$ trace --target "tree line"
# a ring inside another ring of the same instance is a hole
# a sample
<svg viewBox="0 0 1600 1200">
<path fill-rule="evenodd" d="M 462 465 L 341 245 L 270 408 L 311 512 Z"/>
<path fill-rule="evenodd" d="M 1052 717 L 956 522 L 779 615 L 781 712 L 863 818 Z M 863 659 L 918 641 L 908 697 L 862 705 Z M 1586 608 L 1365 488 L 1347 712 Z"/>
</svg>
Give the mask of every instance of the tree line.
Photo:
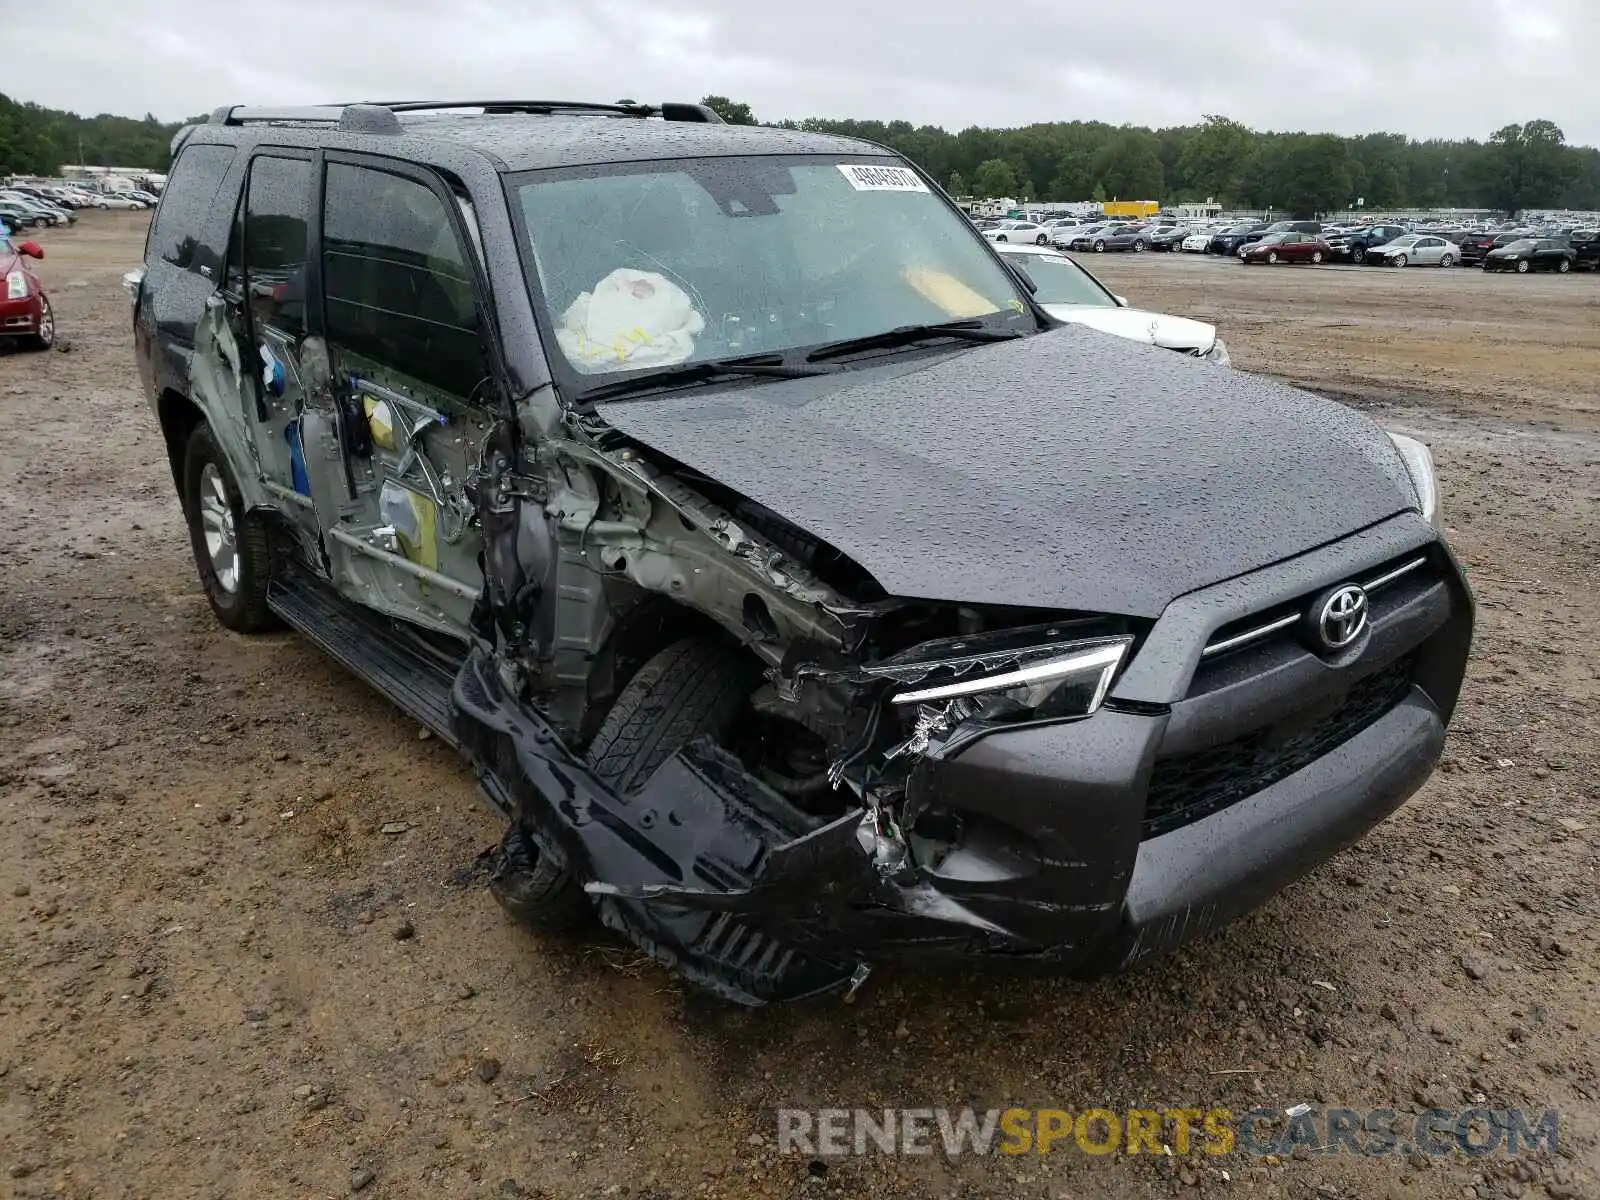
<svg viewBox="0 0 1600 1200">
<path fill-rule="evenodd" d="M 1483 208 L 1512 214 L 1527 209 L 1600 210 L 1600 148 L 1569 146 L 1561 129 L 1548 119 L 1508 125 L 1481 141 L 1415 140 L 1401 134 L 1373 133 L 1356 136 L 1256 130 L 1223 116 L 1207 115 L 1199 125 L 1157 129 L 1080 121 L 1041 123 L 1013 129 L 966 128 L 955 134 L 930 124 L 814 118 L 770 122 L 780 127 L 863 138 L 891 147 L 917 163 L 954 194 L 1033 201 L 1157 199 L 1172 204 L 1213 199 L 1227 208 L 1272 209 L 1307 215 L 1350 208 L 1360 198 L 1373 211 L 1442 207 Z M 167 169 L 170 143 L 180 124 L 102 114 L 86 117 L 0 96 L 0 174 L 55 175 L 65 163 Z M 757 124 L 749 104 L 709 95 L 703 100 L 733 123 Z"/>
<path fill-rule="evenodd" d="M 1513 214 L 1528 209 L 1600 210 L 1600 148 L 1569 146 L 1559 125 L 1544 119 L 1504 126 L 1484 140 L 1416 140 L 1402 134 L 1374 133 L 1350 137 L 1331 134 L 1260 131 L 1221 115 L 1207 115 L 1199 125 L 1156 129 L 1079 121 L 1043 123 L 1010 129 L 970 127 L 953 134 L 940 127 L 908 123 L 814 118 L 771 122 L 780 127 L 863 138 L 889 146 L 914 161 L 953 194 L 1032 201 L 1151 199 L 1173 204 L 1213 199 L 1227 208 L 1272 209 L 1308 216 L 1351 208 L 1358 199 L 1371 211 L 1431 208 L 1481 208 Z M 737 123 L 757 123 L 749 105 L 710 95 L 704 101 Z"/>
<path fill-rule="evenodd" d="M 147 114 L 142 120 L 105 114 L 90 117 L 20 102 L 0 93 L 0 176 L 11 174 L 55 176 L 63 164 L 128 167 L 164 172 L 168 164 L 170 142 L 181 123 L 164 123 Z"/>
</svg>

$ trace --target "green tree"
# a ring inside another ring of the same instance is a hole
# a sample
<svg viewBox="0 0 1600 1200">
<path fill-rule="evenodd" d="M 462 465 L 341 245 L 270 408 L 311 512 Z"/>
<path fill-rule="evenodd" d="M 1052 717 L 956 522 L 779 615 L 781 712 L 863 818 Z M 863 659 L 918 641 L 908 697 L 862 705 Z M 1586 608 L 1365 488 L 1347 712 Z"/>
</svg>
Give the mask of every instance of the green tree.
<svg viewBox="0 0 1600 1200">
<path fill-rule="evenodd" d="M 964 176 L 958 171 L 954 171 L 949 175 L 947 189 L 950 196 L 962 196 L 968 194 Z"/>
<path fill-rule="evenodd" d="M 1324 212 L 1345 209 L 1353 200 L 1348 148 L 1344 139 L 1332 134 L 1309 135 L 1295 134 L 1288 139 L 1276 168 L 1280 175 L 1276 183 L 1277 198 L 1280 206 L 1299 216 L 1310 217 Z"/>
<path fill-rule="evenodd" d="M 1178 169 L 1190 190 L 1199 198 L 1211 197 L 1224 204 L 1231 202 L 1238 194 L 1241 174 L 1256 146 L 1258 135 L 1240 123 L 1220 115 L 1207 114 L 1200 129 L 1185 143 L 1178 161 Z"/>
<path fill-rule="evenodd" d="M 1556 205 L 1577 162 L 1569 159 L 1563 131 L 1551 121 L 1540 119 L 1521 125 L 1509 124 L 1490 135 L 1487 156 L 1481 161 L 1490 204 L 1512 216 L 1526 208 Z"/>
<path fill-rule="evenodd" d="M 1092 172 L 1107 193 L 1117 199 L 1159 199 L 1164 187 L 1164 174 L 1160 156 L 1159 142 L 1149 131 L 1129 129 L 1121 132 L 1096 155 L 1092 165 Z"/>
<path fill-rule="evenodd" d="M 759 124 L 749 104 L 735 101 L 721 95 L 709 95 L 702 98 L 700 102 L 718 113 L 726 123 L 737 125 L 754 125 Z"/>
<path fill-rule="evenodd" d="M 1018 190 L 1017 175 L 1011 164 L 1002 159 L 994 158 L 982 162 L 977 168 L 973 181 L 974 195 L 984 198 L 998 198 L 1015 197 Z"/>
</svg>

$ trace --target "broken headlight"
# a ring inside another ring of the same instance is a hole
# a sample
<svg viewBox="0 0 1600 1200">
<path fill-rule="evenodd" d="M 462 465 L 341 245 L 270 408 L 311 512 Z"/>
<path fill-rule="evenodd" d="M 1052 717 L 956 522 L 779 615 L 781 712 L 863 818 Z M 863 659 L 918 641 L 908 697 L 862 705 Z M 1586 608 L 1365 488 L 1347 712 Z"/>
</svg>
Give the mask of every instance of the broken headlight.
<svg viewBox="0 0 1600 1200">
<path fill-rule="evenodd" d="M 26 298 L 28 294 L 28 285 L 26 275 L 18 269 L 11 272 L 5 277 L 7 290 L 6 299 L 11 300 L 17 300 Z"/>
<path fill-rule="evenodd" d="M 920 753 L 961 725 L 971 723 L 975 730 L 1008 723 L 1079 718 L 1093 714 L 1100 707 L 1133 641 L 1123 636 L 1018 644 L 1019 636 L 1057 634 L 1055 629 L 1012 631 L 1000 639 L 946 639 L 867 669 L 870 673 L 894 681 L 887 699 L 907 723 L 907 739 L 890 754 Z"/>
</svg>

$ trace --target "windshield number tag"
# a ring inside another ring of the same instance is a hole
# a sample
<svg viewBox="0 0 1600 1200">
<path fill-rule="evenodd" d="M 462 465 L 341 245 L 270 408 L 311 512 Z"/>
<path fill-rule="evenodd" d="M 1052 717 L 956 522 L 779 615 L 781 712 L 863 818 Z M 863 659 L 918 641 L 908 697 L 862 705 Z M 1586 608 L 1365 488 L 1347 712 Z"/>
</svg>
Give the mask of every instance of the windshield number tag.
<svg viewBox="0 0 1600 1200">
<path fill-rule="evenodd" d="M 860 191 L 928 192 L 928 187 L 914 171 L 907 167 L 852 164 L 837 164 L 839 170 L 854 189 Z"/>
</svg>

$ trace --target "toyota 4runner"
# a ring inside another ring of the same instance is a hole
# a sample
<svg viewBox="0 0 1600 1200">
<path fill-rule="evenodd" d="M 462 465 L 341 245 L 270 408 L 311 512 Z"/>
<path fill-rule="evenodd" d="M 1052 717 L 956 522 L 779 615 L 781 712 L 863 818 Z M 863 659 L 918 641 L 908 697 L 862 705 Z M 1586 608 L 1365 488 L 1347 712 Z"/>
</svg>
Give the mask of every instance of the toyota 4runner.
<svg viewBox="0 0 1600 1200">
<path fill-rule="evenodd" d="M 520 919 L 551 928 L 594 916 L 689 979 L 746 1004 L 853 985 L 883 958 L 1038 963 L 1080 975 L 1123 966 L 1229 920 L 1366 832 L 1422 784 L 1439 756 L 1468 654 L 1474 604 L 1440 530 L 1430 454 L 1345 407 L 1267 380 L 1052 319 L 1035 301 L 1026 265 L 1006 265 L 923 172 L 882 147 L 845 138 L 727 125 L 699 106 L 510 101 L 220 110 L 175 139 L 176 164 L 130 287 L 139 371 L 162 432 L 205 594 L 220 623 L 243 634 L 291 625 L 458 749 L 507 825 L 492 890 Z"/>
</svg>

